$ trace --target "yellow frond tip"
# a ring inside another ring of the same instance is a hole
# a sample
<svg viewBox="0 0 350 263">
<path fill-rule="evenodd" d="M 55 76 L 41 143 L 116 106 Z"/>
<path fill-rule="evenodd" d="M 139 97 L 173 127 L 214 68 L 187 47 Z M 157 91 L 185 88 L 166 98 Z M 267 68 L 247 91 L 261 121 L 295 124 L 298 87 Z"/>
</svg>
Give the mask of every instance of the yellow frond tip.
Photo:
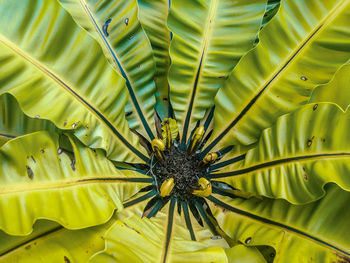
<svg viewBox="0 0 350 263">
<path fill-rule="evenodd" d="M 218 157 L 218 154 L 214 152 L 215 153 L 209 153 L 204 157 L 203 162 L 203 163 L 207 164 L 210 164 L 216 161 Z"/>
<path fill-rule="evenodd" d="M 193 190 L 192 194 L 198 196 L 203 197 L 207 197 L 211 195 L 212 191 L 212 186 L 210 182 L 210 181 L 203 177 L 201 177 L 198 182 L 198 185 L 199 189 L 197 189 Z"/>
<path fill-rule="evenodd" d="M 189 144 L 188 152 L 191 153 L 196 150 L 200 143 L 202 139 L 205 132 L 204 126 L 199 126 L 195 131 L 191 139 L 190 146 Z"/>
<path fill-rule="evenodd" d="M 154 152 L 158 150 L 163 151 L 165 150 L 165 145 L 163 141 L 159 139 L 153 139 L 151 145 L 152 143 L 152 148 Z"/>
<path fill-rule="evenodd" d="M 169 196 L 171 192 L 175 185 L 174 180 L 174 178 L 168 178 L 170 179 L 166 179 L 162 184 L 160 188 L 160 196 L 164 197 Z"/>
</svg>

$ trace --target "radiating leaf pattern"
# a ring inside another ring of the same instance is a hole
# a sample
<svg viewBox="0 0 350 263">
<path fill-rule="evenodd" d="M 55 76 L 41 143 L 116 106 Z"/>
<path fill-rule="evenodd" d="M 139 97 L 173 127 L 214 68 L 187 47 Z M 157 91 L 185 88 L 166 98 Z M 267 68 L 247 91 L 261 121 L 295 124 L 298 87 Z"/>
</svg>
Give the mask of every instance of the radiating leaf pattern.
<svg viewBox="0 0 350 263">
<path fill-rule="evenodd" d="M 171 0 L 0 0 L 0 262 L 96 262 L 223 263 L 350 262 L 349 232 L 350 164 L 350 124 L 348 86 L 348 65 L 350 54 L 350 0 Z"/>
<path fill-rule="evenodd" d="M 173 33 L 173 37 L 170 47 L 171 64 L 169 73 L 170 95 L 172 103 L 182 136 L 186 139 L 198 120 L 202 119 L 206 111 L 213 103 L 212 99 L 222 82 L 237 63 L 241 56 L 252 47 L 255 37 L 260 26 L 265 6 L 265 0 L 248 0 L 237 1 L 215 0 L 211 1 L 205 0 L 188 1 L 184 0 L 177 0 L 172 2 L 168 20 L 168 24 Z"/>
<path fill-rule="evenodd" d="M 247 192 L 263 195 L 273 198 L 283 198 L 293 203 L 304 203 L 316 200 L 324 195 L 324 185 L 330 182 L 334 182 L 344 189 L 350 191 L 350 179 L 348 175 L 350 171 L 350 135 L 348 131 L 350 127 L 350 115 L 349 111 L 345 113 L 333 104 L 312 104 L 303 107 L 299 110 L 279 118 L 274 126 L 263 131 L 257 146 L 247 152 L 246 156 L 239 167 L 234 163 L 233 168 L 229 166 L 212 176 L 228 183 Z"/>
<path fill-rule="evenodd" d="M 221 245 L 221 240 L 212 240 L 208 238 L 209 230 L 202 231 L 201 235 L 204 240 L 191 241 L 187 238 L 188 233 L 183 224 L 181 218 L 176 211 L 173 215 L 169 244 L 166 248 L 166 234 L 168 226 L 170 213 L 167 215 L 170 205 L 168 205 L 164 208 L 164 212 L 151 220 L 144 218 L 142 219 L 136 215 L 130 217 L 124 220 L 117 221 L 108 232 L 106 236 L 106 249 L 92 258 L 91 262 L 124 262 L 128 261 L 139 262 L 147 262 L 151 263 L 158 262 L 162 263 L 169 262 L 208 262 L 226 263 L 227 259 L 223 248 L 217 245 Z"/>
<path fill-rule="evenodd" d="M 316 202 L 310 204 L 299 206 L 292 205 L 285 201 L 268 199 L 263 201 L 254 199 L 244 200 L 224 198 L 219 200 L 218 206 L 212 206 L 213 212 L 222 228 L 232 237 L 249 246 L 269 245 L 275 248 L 276 254 L 271 255 L 274 259 L 273 263 L 288 262 L 308 262 L 312 261 L 321 263 L 349 261 L 350 258 L 348 238 L 349 234 L 349 210 L 343 208 L 348 206 L 350 196 L 349 192 L 343 191 L 333 184 L 327 186 L 327 195 L 322 199 Z"/>
<path fill-rule="evenodd" d="M 264 27 L 259 36 L 261 42 L 244 57 L 230 75 L 228 79 L 218 93 L 215 100 L 216 108 L 214 118 L 214 131 L 207 147 L 206 152 L 214 148 L 218 149 L 224 145 L 237 144 L 247 145 L 256 142 L 263 128 L 267 128 L 273 124 L 277 117 L 289 112 L 308 102 L 313 88 L 320 84 L 328 82 L 338 67 L 348 60 L 350 53 L 350 30 L 348 24 L 350 13 L 350 1 L 311 0 L 306 2 L 301 0 L 293 1 L 286 0 L 282 2 L 280 10 L 273 20 Z"/>
</svg>

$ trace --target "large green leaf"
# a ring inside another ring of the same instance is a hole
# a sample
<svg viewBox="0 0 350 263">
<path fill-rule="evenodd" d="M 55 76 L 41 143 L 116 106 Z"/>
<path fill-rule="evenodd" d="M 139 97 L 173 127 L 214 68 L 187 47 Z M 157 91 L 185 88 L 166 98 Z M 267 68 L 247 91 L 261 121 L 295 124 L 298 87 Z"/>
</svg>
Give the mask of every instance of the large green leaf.
<svg viewBox="0 0 350 263">
<path fill-rule="evenodd" d="M 75 135 L 88 146 L 106 149 L 109 158 L 121 161 L 125 160 L 134 161 L 147 160 L 138 144 L 138 138 L 130 132 L 124 114 L 124 107 L 127 97 L 124 80 L 111 68 L 98 44 L 83 30 L 75 24 L 70 15 L 64 11 L 56 1 L 32 0 L 16 0 L 12 1 L 1 1 L 0 6 L 0 94 L 11 93 L 18 101 L 20 106 L 27 116 L 51 120 L 59 129 L 75 129 Z"/>
<path fill-rule="evenodd" d="M 159 262 L 163 263 L 168 262 L 177 263 L 194 262 L 207 262 L 224 263 L 228 262 L 223 248 L 218 246 L 222 246 L 222 240 L 214 239 L 210 239 L 211 234 L 208 229 L 203 229 L 198 232 L 197 241 L 190 241 L 189 234 L 184 222 L 183 215 L 181 217 L 174 209 L 175 203 L 166 205 L 163 211 L 158 213 L 157 216 L 151 219 L 145 218 L 142 219 L 136 215 L 117 221 L 108 232 L 106 236 L 106 245 L 105 250 L 99 253 L 90 262 L 147 262 L 152 263 Z"/>
<path fill-rule="evenodd" d="M 262 30 L 259 35 L 260 43 L 243 58 L 231 73 L 228 79 L 218 93 L 215 100 L 214 129 L 213 134 L 204 153 L 212 149 L 234 144 L 251 144 L 257 141 L 262 130 L 271 126 L 275 121 L 277 117 L 289 112 L 308 102 L 313 88 L 320 84 L 328 82 L 337 68 L 347 61 L 350 55 L 350 29 L 349 25 L 350 1 L 330 0 L 286 0 L 281 2 L 280 9 L 276 16 Z"/>
<path fill-rule="evenodd" d="M 265 10 L 266 0 L 243 0 L 235 1 L 227 0 L 221 1 L 197 0 L 193 1 L 181 0 L 172 1 L 168 20 L 168 24 L 174 35 L 170 45 L 171 64 L 169 73 L 170 95 L 171 101 L 184 140 L 188 138 L 189 132 L 198 120 L 202 119 L 207 109 L 213 105 L 213 98 L 222 82 L 237 63 L 241 56 L 251 48 L 261 24 L 262 17 Z"/>
<path fill-rule="evenodd" d="M 324 185 L 330 182 L 334 182 L 344 189 L 350 191 L 350 138 L 350 111 L 344 113 L 335 104 L 309 104 L 292 113 L 279 118 L 275 125 L 271 128 L 264 130 L 257 146 L 247 152 L 245 159 L 238 165 L 237 163 L 224 169 L 220 173 L 212 174 L 213 178 L 217 178 L 247 192 L 274 198 L 283 198 L 293 203 L 305 203 L 319 198 L 324 195 Z"/>
<path fill-rule="evenodd" d="M 19 136 L 38 131 L 43 130 L 55 131 L 56 129 L 54 125 L 50 122 L 46 120 L 31 118 L 27 116 L 23 113 L 19 107 L 17 102 L 10 94 L 5 94 L 0 97 L 0 114 L 1 118 L 0 125 L 0 147 L 6 142 Z"/>
<path fill-rule="evenodd" d="M 129 198 L 148 182 L 148 177 L 132 171 L 119 171 L 114 166 L 105 156 L 102 150 L 93 151 L 71 138 L 73 152 L 60 148 L 59 140 L 57 135 L 42 131 L 14 139 L 3 145 L 0 151 L 0 159 L 2 164 L 0 168 L 0 228 L 7 233 L 15 235 L 24 235 L 30 233 L 34 222 L 39 218 L 46 218 L 57 222 L 69 229 L 76 229 L 96 225 L 106 222 L 116 208 L 121 209 L 123 201 Z"/>
<path fill-rule="evenodd" d="M 157 89 L 156 97 L 157 103 L 157 111 L 163 118 L 167 117 L 168 109 L 168 83 L 167 76 L 170 64 L 169 48 L 170 42 L 170 33 L 167 27 L 166 22 L 168 15 L 169 6 L 172 1 L 166 0 L 160 0 L 156 1 L 152 0 L 138 0 L 139 10 L 139 19 L 151 43 L 156 64 L 156 68 L 155 81 Z"/>
<path fill-rule="evenodd" d="M 350 201 L 350 193 L 343 191 L 333 184 L 327 186 L 327 195 L 319 201 L 305 205 L 293 205 L 283 200 L 264 200 L 252 199 L 248 200 L 212 197 L 209 197 L 217 203 L 211 206 L 214 214 L 223 230 L 235 240 L 237 240 L 249 246 L 253 246 L 268 245 L 274 247 L 276 254 L 270 254 L 271 258 L 274 258 L 274 263 L 296 262 L 300 262 L 304 263 L 309 262 L 326 263 L 333 262 L 348 262 L 350 259 L 350 246 L 349 242 L 350 228 L 349 222 L 350 210 L 346 209 Z"/>
<path fill-rule="evenodd" d="M 90 257 L 97 252 L 103 249 L 104 245 L 104 234 L 115 220 L 111 219 L 108 223 L 102 225 L 79 230 L 68 230 L 59 225 L 49 221 L 43 220 L 38 221 L 34 226 L 34 230 L 29 236 L 21 237 L 17 237 L 9 236 L 2 232 L 0 232 L 0 262 L 5 263 L 48 263 L 60 263 L 87 262 Z"/>
<path fill-rule="evenodd" d="M 138 11 L 137 0 L 126 0 L 120 1 L 108 0 L 104 1 L 92 0 L 59 0 L 63 7 L 73 16 L 74 20 L 91 34 L 100 44 L 103 49 L 106 56 L 114 68 L 120 72 L 125 79 L 131 100 L 127 106 L 126 110 L 131 128 L 138 129 L 141 124 L 151 139 L 153 138 L 152 131 L 154 128 L 154 121 L 153 116 L 155 101 L 154 95 L 155 91 L 154 75 L 155 73 L 155 64 L 150 43 L 138 19 Z"/>
<path fill-rule="evenodd" d="M 315 88 L 313 92 L 311 97 L 310 102 L 333 102 L 337 104 L 346 110 L 350 103 L 350 62 L 345 63 L 335 74 L 332 80 L 328 83 L 324 85 L 321 85 Z"/>
</svg>

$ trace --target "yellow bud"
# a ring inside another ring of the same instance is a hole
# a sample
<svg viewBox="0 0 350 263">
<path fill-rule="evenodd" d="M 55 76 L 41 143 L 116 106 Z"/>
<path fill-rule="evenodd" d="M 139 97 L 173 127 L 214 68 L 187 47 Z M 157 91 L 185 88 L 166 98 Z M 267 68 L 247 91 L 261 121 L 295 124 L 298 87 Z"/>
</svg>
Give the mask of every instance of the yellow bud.
<svg viewBox="0 0 350 263">
<path fill-rule="evenodd" d="M 188 153 L 191 153 L 196 150 L 196 149 L 200 143 L 202 139 L 205 132 L 204 126 L 199 126 L 195 131 L 191 139 L 191 141 L 188 149 Z"/>
<path fill-rule="evenodd" d="M 174 178 L 168 178 L 170 179 L 166 179 L 162 184 L 160 188 L 160 196 L 164 197 L 169 196 L 171 192 L 174 187 L 175 183 L 174 182 Z"/>
<path fill-rule="evenodd" d="M 214 152 L 215 153 L 209 153 L 204 157 L 203 162 L 203 163 L 207 164 L 211 164 L 211 163 L 215 162 L 218 157 L 218 154 Z"/>
<path fill-rule="evenodd" d="M 164 157 L 163 152 L 165 149 L 165 145 L 163 141 L 159 139 L 153 139 L 151 144 L 152 146 L 152 148 L 158 160 L 163 161 L 164 161 Z"/>
<path fill-rule="evenodd" d="M 202 177 L 201 177 L 198 182 L 199 189 L 193 190 L 192 194 L 197 195 L 195 196 L 207 197 L 211 195 L 212 191 L 212 186 L 210 182 L 206 178 Z"/>
</svg>

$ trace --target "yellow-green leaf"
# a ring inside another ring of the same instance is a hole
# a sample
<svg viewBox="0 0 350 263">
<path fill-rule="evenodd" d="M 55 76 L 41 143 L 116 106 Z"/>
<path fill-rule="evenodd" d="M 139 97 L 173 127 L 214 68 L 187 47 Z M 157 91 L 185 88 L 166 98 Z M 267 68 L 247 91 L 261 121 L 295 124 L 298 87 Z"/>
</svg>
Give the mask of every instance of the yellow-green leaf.
<svg viewBox="0 0 350 263">
<path fill-rule="evenodd" d="M 228 263 L 266 263 L 266 261 L 262 255 L 257 248 L 253 247 L 249 247 L 242 245 L 237 245 L 233 247 L 228 249 L 225 249 L 226 254 L 228 258 Z"/>
<path fill-rule="evenodd" d="M 170 42 L 170 33 L 167 27 L 166 21 L 168 16 L 169 6 L 172 1 L 166 0 L 138 0 L 139 16 L 140 21 L 151 43 L 156 64 L 156 68 L 155 81 L 157 90 L 156 95 L 157 104 L 156 108 L 158 113 L 160 114 L 162 118 L 167 117 L 168 109 L 168 83 L 167 76 L 170 64 L 169 48 Z"/>
<path fill-rule="evenodd" d="M 170 96 L 182 137 L 186 140 L 197 121 L 203 118 L 207 109 L 213 105 L 213 98 L 221 84 L 228 74 L 237 63 L 241 56 L 251 48 L 260 27 L 266 4 L 266 0 L 240 0 L 236 1 L 226 0 L 197 0 L 193 1 L 183 0 L 172 1 L 168 20 L 168 24 L 174 35 L 169 48 L 171 63 L 168 79 L 170 86 Z"/>
<path fill-rule="evenodd" d="M 129 122 L 131 128 L 136 129 L 143 128 L 152 140 L 152 129 L 154 130 L 154 121 L 153 116 L 155 101 L 154 95 L 155 91 L 154 75 L 155 73 L 155 64 L 150 43 L 138 19 L 138 11 L 137 0 L 128 0 L 118 1 L 108 0 L 103 2 L 94 0 L 58 0 L 62 5 L 72 16 L 76 22 L 90 33 L 99 43 L 109 61 L 115 70 L 119 71 L 126 81 L 126 85 L 130 96 L 130 100 L 126 108 L 126 112 Z M 138 131 L 143 133 L 143 130 Z"/>
<path fill-rule="evenodd" d="M 211 176 L 221 181 L 224 181 L 241 190 L 259 195 L 263 195 L 273 198 L 283 198 L 293 203 L 306 203 L 320 198 L 325 194 L 324 189 L 325 184 L 332 182 L 336 183 L 342 188 L 350 191 L 350 148 L 350 111 L 344 112 L 335 105 L 322 103 L 307 105 L 292 113 L 280 117 L 272 128 L 264 130 L 257 146 L 247 152 L 245 159 L 239 165 L 236 163 Z"/>
<path fill-rule="evenodd" d="M 124 79 L 111 68 L 98 44 L 82 29 L 75 24 L 71 16 L 55 1 L 33 0 L 15 0 L 11 1 L 1 1 L 0 6 L 0 94 L 9 93 L 15 97 L 26 115 L 51 120 L 59 129 L 74 129 L 77 137 L 87 145 L 91 147 L 105 149 L 110 159 L 122 161 L 134 161 L 147 160 L 143 153 L 143 149 L 138 144 L 138 138 L 130 132 L 124 114 L 124 108 L 127 97 Z"/>
<path fill-rule="evenodd" d="M 27 116 L 23 113 L 19 107 L 17 102 L 10 94 L 5 94 L 0 97 L 0 119 L 1 117 L 0 126 L 0 147 L 6 142 L 19 136 L 38 131 L 43 130 L 53 131 L 57 130 L 55 126 L 50 122 L 46 120 L 31 118 Z"/>
<path fill-rule="evenodd" d="M 104 223 L 110 218 L 116 208 L 123 209 L 122 202 L 136 193 L 145 183 L 149 178 L 136 172 L 116 169 L 112 163 L 105 156 L 102 150 L 94 151 L 71 139 L 73 153 L 68 149 L 61 148 L 56 134 L 42 131 L 14 139 L 6 143 L 0 150 L 0 159 L 2 164 L 0 168 L 0 228 L 11 235 L 24 235 L 30 233 L 34 222 L 40 218 L 46 218 L 57 222 L 69 229 L 77 229 Z"/>
<path fill-rule="evenodd" d="M 190 241 L 188 230 L 186 229 L 184 219 L 175 210 L 169 211 L 172 204 L 168 205 L 152 219 L 144 218 L 142 219 L 136 215 L 118 221 L 111 227 L 106 236 L 106 245 L 105 250 L 93 257 L 90 262 L 146 262 L 153 263 L 157 262 L 164 263 L 168 262 L 175 263 L 192 263 L 196 262 L 201 263 L 208 263 L 212 262 L 219 263 L 228 263 L 224 248 L 215 245 L 222 245 L 222 240 L 212 240 L 207 237 L 211 235 L 208 229 L 202 229 L 199 233 L 197 241 Z"/>
<path fill-rule="evenodd" d="M 241 144 L 248 145 L 257 141 L 262 130 L 269 127 L 275 122 L 277 117 L 294 110 L 301 105 L 308 102 L 313 88 L 320 84 L 328 82 L 339 66 L 349 59 L 350 53 L 350 28 L 348 23 L 350 12 L 350 1 L 332 0 L 308 0 L 306 5 L 305 0 L 287 0 L 282 2 L 278 13 L 262 30 L 259 35 L 260 43 L 243 58 L 235 68 L 215 98 L 214 131 L 207 145 L 205 152 L 214 148 L 219 149 L 223 146 Z"/>
<path fill-rule="evenodd" d="M 315 202 L 305 205 L 293 205 L 283 200 L 274 200 L 268 199 L 262 200 L 252 199 L 246 200 L 215 197 L 216 206 L 210 205 L 214 214 L 223 230 L 235 240 L 238 240 L 248 246 L 258 246 L 265 245 L 272 246 L 276 252 L 270 255 L 274 263 L 296 262 L 300 262 L 304 263 L 309 262 L 326 263 L 333 262 L 346 262 L 350 260 L 350 246 L 349 242 L 350 228 L 349 222 L 350 210 L 344 209 L 350 201 L 350 193 L 342 190 L 334 184 L 327 185 L 327 195 L 323 198 Z"/>
<path fill-rule="evenodd" d="M 5 263 L 62 263 L 87 262 L 90 257 L 97 252 L 103 249 L 104 245 L 103 235 L 115 220 L 112 219 L 105 224 L 80 230 L 68 230 L 59 225 L 49 221 L 43 220 L 38 221 L 34 226 L 34 230 L 29 236 L 21 237 L 17 237 L 9 236 L 2 232 L 0 232 L 0 244 L 5 246 L 0 251 L 0 262 Z"/>
<path fill-rule="evenodd" d="M 318 102 L 333 102 L 337 104 L 344 109 L 345 111 L 350 104 L 350 63 L 348 62 L 338 69 L 333 78 L 330 82 L 324 85 L 321 85 L 315 88 L 311 97 L 310 101 L 311 103 Z"/>
</svg>

